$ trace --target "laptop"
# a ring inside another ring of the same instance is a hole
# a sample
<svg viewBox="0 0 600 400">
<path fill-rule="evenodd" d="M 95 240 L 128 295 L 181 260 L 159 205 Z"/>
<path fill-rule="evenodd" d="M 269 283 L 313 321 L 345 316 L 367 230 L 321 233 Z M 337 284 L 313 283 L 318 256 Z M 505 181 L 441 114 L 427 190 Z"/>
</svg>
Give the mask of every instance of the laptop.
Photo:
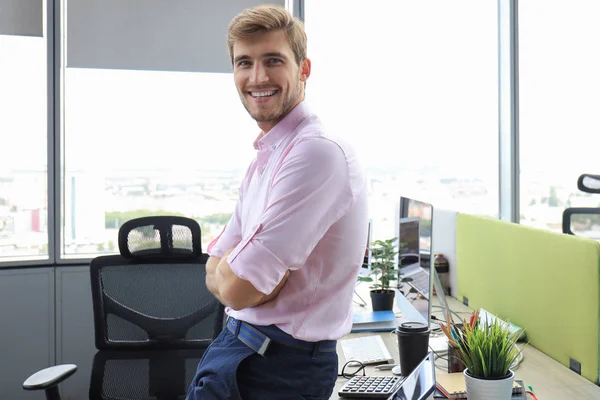
<svg viewBox="0 0 600 400">
<path fill-rule="evenodd" d="M 399 247 L 398 262 L 399 272 L 402 278 L 409 278 L 407 284 L 427 299 L 429 299 L 430 293 L 429 264 L 423 257 L 421 246 L 423 239 L 423 235 L 421 231 L 421 217 L 407 217 L 405 218 L 400 218 L 398 229 Z"/>
<path fill-rule="evenodd" d="M 404 288 L 402 293 L 398 293 L 396 302 L 403 315 L 407 320 L 428 323 L 432 331 L 429 341 L 430 349 L 439 355 L 447 353 L 448 347 L 447 339 L 437 324 L 431 322 L 431 307 L 430 294 L 435 284 L 438 300 L 444 309 L 443 316 L 449 310 L 447 302 L 433 264 L 433 248 L 432 244 L 433 220 L 433 206 L 429 203 L 406 197 L 401 197 L 400 199 L 397 223 L 398 235 L 400 244 L 398 264 L 400 276 L 412 279 L 403 286 L 412 288 L 408 294 Z"/>
</svg>

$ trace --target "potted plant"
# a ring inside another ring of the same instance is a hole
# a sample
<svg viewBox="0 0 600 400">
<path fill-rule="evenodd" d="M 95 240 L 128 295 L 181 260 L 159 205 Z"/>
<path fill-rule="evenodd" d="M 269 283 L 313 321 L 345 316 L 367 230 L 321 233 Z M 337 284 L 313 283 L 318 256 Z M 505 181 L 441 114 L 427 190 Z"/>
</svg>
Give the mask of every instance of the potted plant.
<svg viewBox="0 0 600 400">
<path fill-rule="evenodd" d="M 370 293 L 373 311 L 386 310 L 392 310 L 394 301 L 395 291 L 390 288 L 390 282 L 398 280 L 397 271 L 395 267 L 395 258 L 398 252 L 394 243 L 399 239 L 395 237 L 387 240 L 376 240 L 372 242 L 371 253 L 372 251 L 371 262 L 371 276 L 363 277 L 359 277 L 360 282 L 374 282 L 371 286 L 371 291 Z"/>
<path fill-rule="evenodd" d="M 461 325 L 452 324 L 448 315 L 447 320 L 447 325 L 440 324 L 449 339 L 449 344 L 454 347 L 455 353 L 466 368 L 463 372 L 466 380 L 467 398 L 491 400 L 510 400 L 513 393 L 514 372 L 510 369 L 520 357 L 522 350 L 516 344 L 523 332 L 510 332 L 509 327 L 499 322 L 498 317 L 491 322 L 480 323 L 478 312 L 474 312 L 467 323 L 466 319 Z"/>
</svg>

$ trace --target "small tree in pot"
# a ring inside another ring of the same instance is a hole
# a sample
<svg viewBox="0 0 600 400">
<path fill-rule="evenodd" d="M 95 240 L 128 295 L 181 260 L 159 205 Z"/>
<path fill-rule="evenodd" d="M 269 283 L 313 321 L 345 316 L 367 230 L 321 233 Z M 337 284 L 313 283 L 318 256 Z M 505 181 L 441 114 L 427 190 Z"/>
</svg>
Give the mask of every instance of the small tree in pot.
<svg viewBox="0 0 600 400">
<path fill-rule="evenodd" d="M 374 311 L 385 310 L 392 310 L 394 301 L 395 291 L 390 288 L 390 282 L 398 280 L 397 270 L 395 267 L 395 258 L 398 252 L 394 243 L 399 239 L 395 237 L 387 240 L 376 240 L 372 242 L 371 271 L 371 276 L 365 277 L 359 277 L 360 282 L 372 282 L 370 295 L 372 303 L 372 307 Z"/>
</svg>

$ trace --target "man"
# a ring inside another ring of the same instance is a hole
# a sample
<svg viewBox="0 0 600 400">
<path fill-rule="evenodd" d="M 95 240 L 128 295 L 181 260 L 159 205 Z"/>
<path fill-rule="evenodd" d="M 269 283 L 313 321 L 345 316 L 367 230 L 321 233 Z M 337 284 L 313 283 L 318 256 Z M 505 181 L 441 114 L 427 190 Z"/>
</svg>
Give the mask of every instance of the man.
<svg viewBox="0 0 600 400">
<path fill-rule="evenodd" d="M 354 154 L 343 144 L 325 134 L 321 123 L 303 101 L 306 82 L 311 72 L 311 63 L 306 54 L 306 37 L 302 23 L 281 7 L 265 5 L 246 10 L 232 20 L 228 30 L 228 44 L 234 72 L 234 80 L 242 103 L 262 131 L 253 143 L 258 155 L 250 166 L 240 188 L 240 197 L 230 221 L 222 233 L 209 247 L 206 281 L 208 288 L 226 307 L 227 325 L 207 350 L 188 392 L 188 399 L 329 399 L 338 375 L 336 340 L 350 331 L 352 322 L 352 298 L 357 276 L 364 255 L 368 224 L 366 189 L 363 174 Z"/>
</svg>

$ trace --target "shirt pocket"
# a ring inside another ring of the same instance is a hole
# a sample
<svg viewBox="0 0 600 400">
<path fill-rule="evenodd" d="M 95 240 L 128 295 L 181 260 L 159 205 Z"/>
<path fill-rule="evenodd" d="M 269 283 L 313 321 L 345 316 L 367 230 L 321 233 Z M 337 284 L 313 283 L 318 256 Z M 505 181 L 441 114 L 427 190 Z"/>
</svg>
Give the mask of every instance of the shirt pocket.
<svg viewBox="0 0 600 400">
<path fill-rule="evenodd" d="M 251 230 L 249 234 L 240 242 L 228 257 L 228 261 L 229 263 L 233 262 L 238 255 L 247 245 L 254 237 L 260 230 L 263 226 L 259 223 L 255 225 L 254 225 Z"/>
</svg>

